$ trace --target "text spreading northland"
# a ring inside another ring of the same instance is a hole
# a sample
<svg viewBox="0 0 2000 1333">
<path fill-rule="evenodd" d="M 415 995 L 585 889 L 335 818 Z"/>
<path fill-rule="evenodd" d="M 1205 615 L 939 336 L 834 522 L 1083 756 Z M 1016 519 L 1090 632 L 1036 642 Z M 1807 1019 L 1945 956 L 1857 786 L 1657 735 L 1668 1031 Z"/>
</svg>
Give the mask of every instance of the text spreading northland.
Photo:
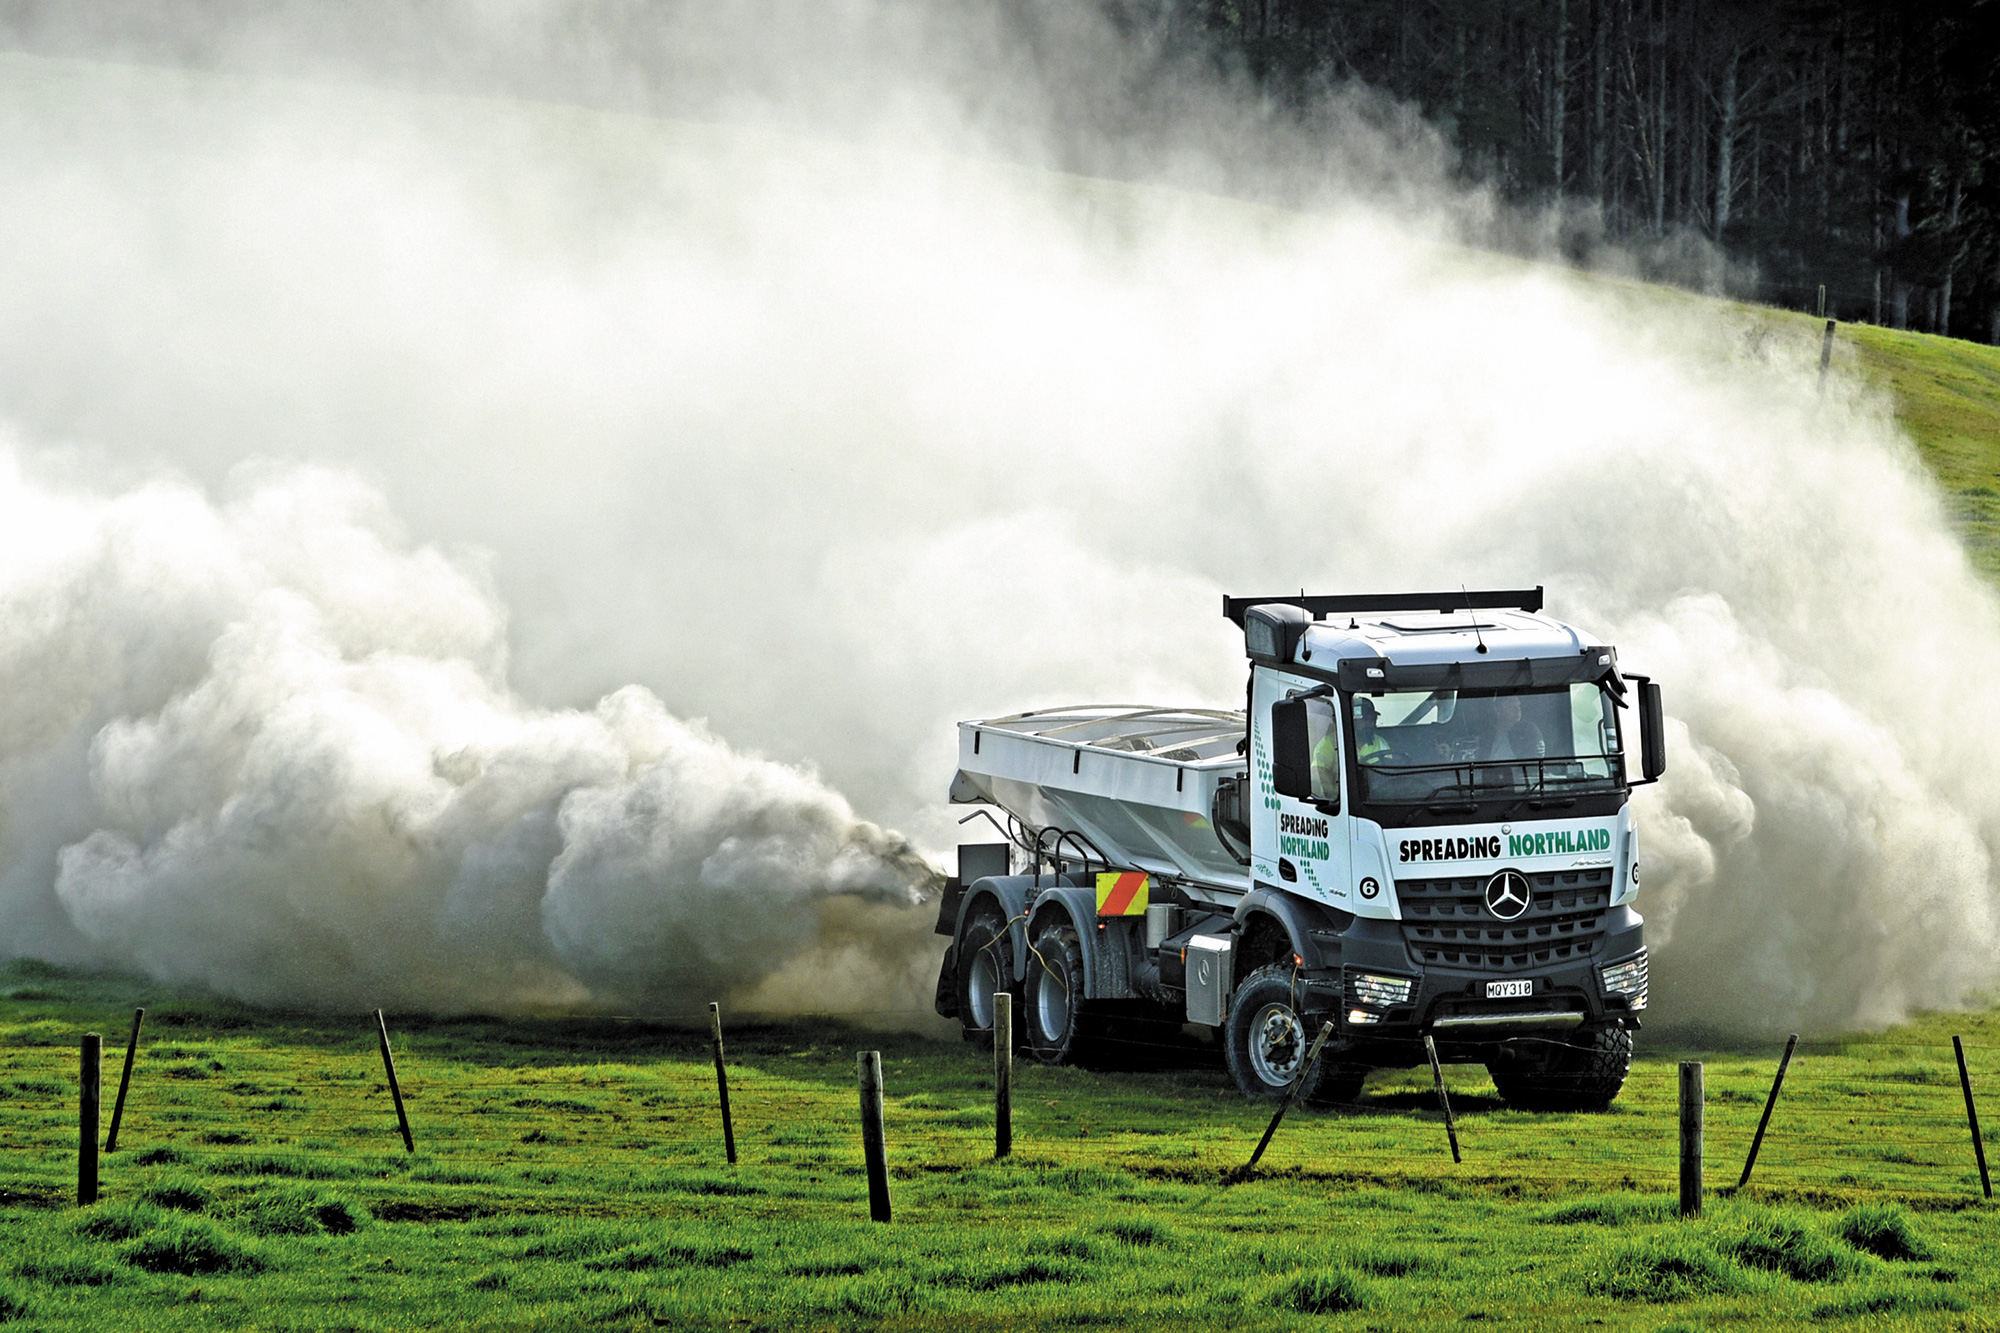
<svg viewBox="0 0 2000 1333">
<path fill-rule="evenodd" d="M 1512 834 L 1505 837 L 1505 855 L 1509 857 L 1535 857 L 1609 851 L 1612 837 L 1607 827 L 1542 833 Z M 1468 838 L 1406 839 L 1399 843 L 1399 862 L 1501 858 L 1503 840 L 1499 835 Z"/>
</svg>

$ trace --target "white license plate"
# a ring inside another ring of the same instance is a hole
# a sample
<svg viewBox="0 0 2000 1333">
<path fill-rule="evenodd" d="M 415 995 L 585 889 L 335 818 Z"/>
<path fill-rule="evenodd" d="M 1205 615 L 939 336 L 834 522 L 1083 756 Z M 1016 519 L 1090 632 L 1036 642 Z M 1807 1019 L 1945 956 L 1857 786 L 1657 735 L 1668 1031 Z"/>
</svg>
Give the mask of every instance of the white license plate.
<svg viewBox="0 0 2000 1333">
<path fill-rule="evenodd" d="M 1534 985 L 1533 979 L 1516 980 L 1490 981 L 1485 985 L 1485 997 L 1489 999 L 1516 998 L 1532 997 Z"/>
</svg>

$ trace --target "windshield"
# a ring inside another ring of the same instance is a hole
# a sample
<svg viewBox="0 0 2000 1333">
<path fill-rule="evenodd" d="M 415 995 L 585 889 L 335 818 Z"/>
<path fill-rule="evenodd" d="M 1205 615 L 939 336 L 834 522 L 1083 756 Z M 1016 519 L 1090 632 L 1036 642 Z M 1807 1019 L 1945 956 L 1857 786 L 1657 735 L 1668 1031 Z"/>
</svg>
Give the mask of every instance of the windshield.
<svg viewBox="0 0 2000 1333">
<path fill-rule="evenodd" d="M 1624 783 L 1616 707 L 1609 693 L 1597 683 L 1581 683 L 1535 690 L 1439 690 L 1357 695 L 1351 701 L 1354 755 L 1361 778 L 1361 800 L 1392 803 L 1419 803 L 1447 799 L 1470 800 L 1515 792 L 1556 796 L 1614 790 Z"/>
</svg>

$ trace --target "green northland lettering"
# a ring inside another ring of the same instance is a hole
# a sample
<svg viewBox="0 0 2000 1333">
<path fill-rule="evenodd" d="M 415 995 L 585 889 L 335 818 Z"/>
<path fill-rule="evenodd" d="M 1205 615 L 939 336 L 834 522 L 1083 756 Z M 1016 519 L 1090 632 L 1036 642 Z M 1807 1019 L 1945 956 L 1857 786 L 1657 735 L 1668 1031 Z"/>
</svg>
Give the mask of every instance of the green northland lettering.
<svg viewBox="0 0 2000 1333">
<path fill-rule="evenodd" d="M 1599 828 L 1571 832 L 1567 831 L 1542 834 L 1508 835 L 1508 856 L 1543 856 L 1608 851 L 1610 847 L 1610 833 L 1608 829 Z"/>
<path fill-rule="evenodd" d="M 1330 846 L 1329 842 L 1284 835 L 1280 836 L 1280 849 L 1283 856 L 1303 859 L 1326 860 L 1330 858 Z"/>
</svg>

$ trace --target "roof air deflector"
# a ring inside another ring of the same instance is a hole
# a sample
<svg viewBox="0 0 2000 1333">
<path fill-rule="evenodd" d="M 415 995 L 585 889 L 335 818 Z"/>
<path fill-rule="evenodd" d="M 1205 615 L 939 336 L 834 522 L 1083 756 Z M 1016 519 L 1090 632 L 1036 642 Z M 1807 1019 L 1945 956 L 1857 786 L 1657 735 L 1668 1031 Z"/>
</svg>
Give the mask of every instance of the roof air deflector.
<svg viewBox="0 0 2000 1333">
<path fill-rule="evenodd" d="M 1290 595 L 1233 598 L 1225 595 L 1223 603 L 1224 616 L 1241 627 L 1247 610 L 1258 605 L 1279 604 L 1301 608 L 1316 619 L 1329 614 L 1352 614 L 1402 611 L 1433 611 L 1444 614 L 1493 609 L 1517 609 L 1531 613 L 1541 612 L 1544 604 L 1544 588 L 1539 585 L 1531 589 L 1466 591 L 1460 590 L 1405 594 L 1361 594 L 1322 596 Z"/>
</svg>

